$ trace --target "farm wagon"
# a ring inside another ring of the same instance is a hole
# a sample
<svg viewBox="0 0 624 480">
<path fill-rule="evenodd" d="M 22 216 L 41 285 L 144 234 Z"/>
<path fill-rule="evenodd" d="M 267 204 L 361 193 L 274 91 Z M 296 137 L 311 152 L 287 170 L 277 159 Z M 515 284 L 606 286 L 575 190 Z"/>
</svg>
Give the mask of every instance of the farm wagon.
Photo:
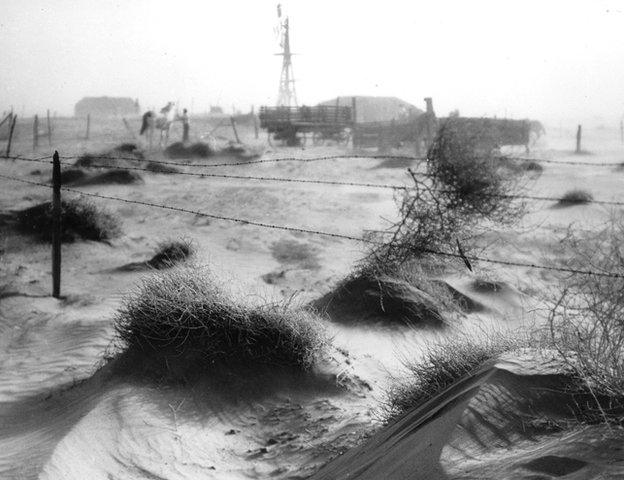
<svg viewBox="0 0 624 480">
<path fill-rule="evenodd" d="M 354 117 L 352 108 L 348 106 L 335 106 L 319 105 L 315 106 L 287 107 L 283 106 L 273 107 L 262 106 L 259 111 L 260 127 L 266 129 L 275 140 L 285 141 L 287 145 L 297 145 L 305 141 L 311 135 L 314 145 L 321 145 L 326 139 L 346 144 L 349 139 Z"/>
</svg>

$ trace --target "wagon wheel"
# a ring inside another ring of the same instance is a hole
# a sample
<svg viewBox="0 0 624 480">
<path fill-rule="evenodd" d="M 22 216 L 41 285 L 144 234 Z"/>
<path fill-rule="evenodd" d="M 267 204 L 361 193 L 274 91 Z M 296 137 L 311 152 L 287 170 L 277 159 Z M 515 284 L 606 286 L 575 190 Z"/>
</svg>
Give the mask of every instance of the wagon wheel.
<svg viewBox="0 0 624 480">
<path fill-rule="evenodd" d="M 336 135 L 337 144 L 341 145 L 345 145 L 344 146 L 348 145 L 348 144 L 351 139 L 351 130 L 349 129 L 345 129 L 341 131 Z"/>
<path fill-rule="evenodd" d="M 304 132 L 297 136 L 297 137 L 300 146 L 305 147 L 307 144 L 309 140 L 309 137 L 307 133 L 305 132 Z"/>
<path fill-rule="evenodd" d="M 312 137 L 313 145 L 318 146 L 323 145 L 325 141 L 325 136 L 322 131 L 314 131 Z"/>
</svg>

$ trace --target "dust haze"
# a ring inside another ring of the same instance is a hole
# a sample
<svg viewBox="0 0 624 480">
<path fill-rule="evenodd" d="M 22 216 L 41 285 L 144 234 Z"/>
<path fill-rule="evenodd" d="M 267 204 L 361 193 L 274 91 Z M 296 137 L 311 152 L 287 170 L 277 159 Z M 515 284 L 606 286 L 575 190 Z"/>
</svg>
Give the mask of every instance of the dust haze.
<svg viewBox="0 0 624 480">
<path fill-rule="evenodd" d="M 616 1 L 497 2 L 493 1 L 390 2 L 322 1 L 284 3 L 283 8 L 291 17 L 295 75 L 301 103 L 312 104 L 337 95 L 394 95 L 416 104 L 425 96 L 433 96 L 442 114 L 458 108 L 464 115 L 533 118 L 552 123 L 616 122 L 623 113 L 624 47 L 619 37 L 623 16 L 622 6 Z M 3 3 L 2 36 L 3 68 L 0 74 L 2 105 L 12 105 L 16 112 L 29 115 L 48 108 L 60 115 L 71 115 L 74 103 L 84 96 L 126 96 L 139 99 L 146 108 L 159 106 L 169 100 L 178 101 L 200 114 L 213 104 L 242 109 L 275 102 L 279 65 L 274 1 L 193 2 L 133 1 L 7 1 Z"/>
<path fill-rule="evenodd" d="M 624 192 L 624 12 L 618 1 L 316 1 L 3 0 L 1 20 L 0 119 L 0 478 L 10 480 L 263 480 L 501 480 L 624 478 Z"/>
</svg>

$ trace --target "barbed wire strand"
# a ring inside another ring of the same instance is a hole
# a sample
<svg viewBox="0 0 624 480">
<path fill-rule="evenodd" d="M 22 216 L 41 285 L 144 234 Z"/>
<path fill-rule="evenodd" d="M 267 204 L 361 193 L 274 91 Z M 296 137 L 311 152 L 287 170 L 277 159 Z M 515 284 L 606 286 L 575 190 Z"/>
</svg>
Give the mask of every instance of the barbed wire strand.
<svg viewBox="0 0 624 480">
<path fill-rule="evenodd" d="M 116 170 L 123 170 L 138 171 L 152 173 L 159 173 L 167 175 L 183 175 L 196 177 L 215 178 L 238 180 L 266 181 L 275 182 L 341 186 L 387 189 L 392 190 L 408 190 L 413 187 L 408 185 L 369 183 L 370 182 L 356 182 L 338 181 L 315 179 L 307 179 L 280 177 L 258 176 L 227 174 L 201 173 L 193 172 L 155 172 L 147 168 L 124 166 L 99 166 L 87 167 L 103 170 L 111 169 Z M 481 197 L 526 200 L 557 202 L 564 204 L 572 204 L 573 202 L 561 197 L 549 196 L 510 194 L 481 194 L 474 194 L 475 197 Z M 583 202 L 586 203 L 609 206 L 624 206 L 624 201 L 617 201 L 588 199 Z M 41 163 L 51 163 L 51 161 L 38 159 L 19 158 L 19 160 L 36 162 Z M 417 175 L 427 177 L 433 176 L 424 172 L 412 172 Z M 61 162 L 62 165 L 72 167 L 76 165 L 64 162 Z M 449 193 L 442 190 L 440 193 Z"/>
<path fill-rule="evenodd" d="M 314 162 L 341 159 L 362 159 L 385 160 L 426 161 L 427 156 L 374 154 L 370 155 L 356 154 L 341 154 L 310 157 L 284 157 L 260 159 L 252 159 L 236 162 L 210 163 L 182 162 L 175 162 L 136 157 L 113 156 L 108 154 L 86 154 L 76 156 L 61 156 L 60 158 L 67 160 L 78 160 L 85 157 L 97 160 L 147 161 L 154 163 L 173 166 L 181 166 L 205 168 L 216 167 L 242 166 L 256 164 L 284 162 Z M 519 161 L 552 164 L 579 166 L 612 167 L 622 167 L 624 162 L 594 162 L 570 160 L 557 160 L 526 157 L 500 155 L 501 159 L 515 160 Z M 3 157 L 15 160 L 24 159 L 22 155 Z M 228 156 L 228 152 L 220 154 Z"/>
<path fill-rule="evenodd" d="M 122 202 L 192 214 L 199 216 L 265 228 L 318 235 L 370 244 L 382 244 L 373 240 L 344 234 L 288 226 L 278 225 L 214 214 L 172 206 L 122 198 L 87 192 L 66 187 L 61 187 L 61 190 L 85 196 Z M 461 259 L 465 258 L 472 261 L 509 266 L 521 267 L 569 273 L 614 278 L 624 278 L 624 274 L 612 272 L 602 272 L 564 267 L 555 267 L 537 264 L 502 260 L 450 252 L 446 252 L 433 249 L 423 249 L 424 253 Z M 48 188 L 54 188 L 50 185 L 0 174 L 0 178 Z"/>
</svg>

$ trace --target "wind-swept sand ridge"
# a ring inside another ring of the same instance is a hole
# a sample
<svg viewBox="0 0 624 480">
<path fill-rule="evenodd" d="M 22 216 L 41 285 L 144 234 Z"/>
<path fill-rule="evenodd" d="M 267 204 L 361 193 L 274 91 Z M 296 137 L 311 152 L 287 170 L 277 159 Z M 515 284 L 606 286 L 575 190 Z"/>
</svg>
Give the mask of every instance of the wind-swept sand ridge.
<svg viewBox="0 0 624 480">
<path fill-rule="evenodd" d="M 511 354 L 508 360 L 489 365 L 459 381 L 437 396 L 409 412 L 374 436 L 362 446 L 353 449 L 327 465 L 314 475 L 311 479 L 369 479 L 386 478 L 390 480 L 408 479 L 495 478 L 532 478 L 535 473 L 558 476 L 579 473 L 574 478 L 603 478 L 624 473 L 624 449 L 620 448 L 615 455 L 595 457 L 605 446 L 624 439 L 624 434 L 619 430 L 609 437 L 603 427 L 583 427 L 578 425 L 567 432 L 561 425 L 574 424 L 580 414 L 579 406 L 588 401 L 589 394 L 574 394 L 570 392 L 573 381 L 564 374 L 562 364 L 546 364 L 536 351 L 531 354 Z"/>
</svg>

